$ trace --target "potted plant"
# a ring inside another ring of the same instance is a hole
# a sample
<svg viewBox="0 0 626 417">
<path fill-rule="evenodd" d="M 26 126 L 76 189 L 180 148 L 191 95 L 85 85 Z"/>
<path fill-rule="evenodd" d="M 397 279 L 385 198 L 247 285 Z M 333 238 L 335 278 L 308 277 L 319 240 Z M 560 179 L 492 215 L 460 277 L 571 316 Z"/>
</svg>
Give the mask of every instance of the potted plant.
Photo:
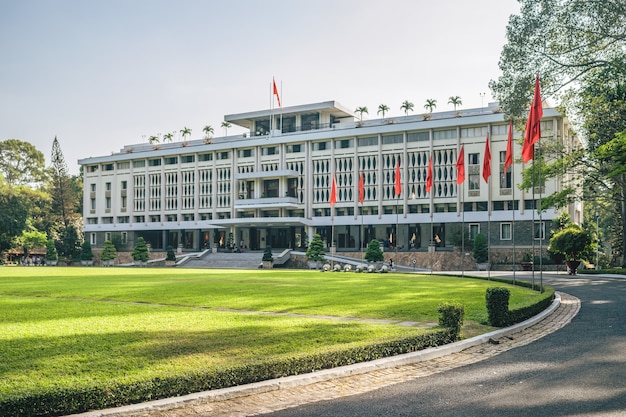
<svg viewBox="0 0 626 417">
<path fill-rule="evenodd" d="M 46 264 L 52 266 L 56 266 L 58 261 L 58 253 L 56 249 L 56 247 L 53 240 L 49 239 L 46 244 Z"/>
<path fill-rule="evenodd" d="M 373 238 L 368 245 L 365 255 L 365 260 L 373 263 L 376 262 L 384 262 L 384 255 L 379 241 Z"/>
<path fill-rule="evenodd" d="M 173 249 L 171 245 L 168 245 L 167 249 L 167 253 L 165 261 L 166 266 L 174 266 L 176 261 L 176 256 Z"/>
<path fill-rule="evenodd" d="M 325 249 L 323 241 L 319 234 L 315 234 L 306 252 L 306 257 L 307 255 L 309 269 L 320 269 L 322 263 L 325 259 Z"/>
<path fill-rule="evenodd" d="M 488 262 L 488 244 L 486 236 L 482 233 L 478 233 L 474 238 L 473 249 L 473 254 L 478 270 L 482 270 L 486 271 L 490 269 L 490 265 Z"/>
<path fill-rule="evenodd" d="M 139 237 L 134 248 L 132 252 L 132 256 L 135 263 L 135 265 L 141 266 L 145 266 L 149 258 L 149 250 L 145 241 L 144 237 Z"/>
<path fill-rule="evenodd" d="M 533 257 L 532 253 L 528 252 L 526 252 L 522 258 L 522 260 L 520 263 L 521 266 L 523 271 L 532 271 L 533 267 Z"/>
<path fill-rule="evenodd" d="M 81 248 L 81 253 L 80 257 L 81 263 L 84 266 L 89 266 L 93 265 L 93 258 L 94 256 L 92 250 L 91 245 L 89 241 L 84 241 Z"/>
<path fill-rule="evenodd" d="M 580 264 L 583 257 L 592 251 L 592 238 L 589 232 L 585 231 L 579 224 L 571 223 L 558 231 L 550 238 L 549 251 L 554 254 L 560 254 L 564 256 L 568 270 L 568 274 L 572 275 L 576 275 L 576 271 Z"/>
<path fill-rule="evenodd" d="M 109 239 L 104 242 L 103 252 L 101 254 L 101 261 L 104 266 L 113 266 L 115 261 L 116 253 L 116 249 L 114 245 Z"/>
<path fill-rule="evenodd" d="M 265 269 L 272 269 L 273 267 L 273 261 L 272 248 L 269 246 L 267 246 L 264 251 L 262 259 L 263 267 Z"/>
</svg>

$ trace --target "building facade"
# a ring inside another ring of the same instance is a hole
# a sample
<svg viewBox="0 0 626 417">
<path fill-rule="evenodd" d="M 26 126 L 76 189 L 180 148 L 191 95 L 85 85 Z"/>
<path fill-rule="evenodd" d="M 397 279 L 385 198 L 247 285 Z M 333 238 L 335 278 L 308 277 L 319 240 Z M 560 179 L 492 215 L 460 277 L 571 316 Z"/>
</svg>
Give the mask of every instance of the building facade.
<svg viewBox="0 0 626 417">
<path fill-rule="evenodd" d="M 241 135 L 170 143 L 126 145 L 119 153 L 80 160 L 84 175 L 84 234 L 94 247 L 102 246 L 105 240 L 116 239 L 132 248 L 137 237 L 143 236 L 154 250 L 165 250 L 169 245 L 182 251 L 198 251 L 210 247 L 260 250 L 268 246 L 275 248 L 304 248 L 316 232 L 330 245 L 333 240 L 337 251 L 359 251 L 373 239 L 401 251 L 445 251 L 480 232 L 488 236 L 490 248 L 504 250 L 513 247 L 513 239 L 518 248 L 547 247 L 551 221 L 561 213 L 549 208 L 540 214 L 536 209 L 541 196 L 560 190 L 566 178 L 552 179 L 534 190 L 519 190 L 517 186 L 521 181 L 520 147 L 517 143 L 524 132 L 513 131 L 515 161 L 505 174 L 504 165 L 509 125 L 495 103 L 483 108 L 361 121 L 335 101 L 224 116 L 224 120 L 249 130 Z M 564 148 L 578 147 L 579 143 L 566 118 L 554 109 L 545 107 L 541 124 L 543 141 L 556 141 Z M 482 177 L 486 136 L 490 141 L 491 173 L 488 184 Z M 458 186 L 456 163 L 461 145 L 464 149 L 465 181 Z M 582 205 L 576 202 L 565 209 L 574 221 L 582 221 Z M 336 181 L 336 205 L 329 205 L 333 174 Z M 432 189 L 427 193 L 426 178 L 432 156 Z M 402 193 L 396 194 L 396 170 L 399 166 Z M 364 202 L 359 202 L 359 178 L 363 175 Z"/>
</svg>

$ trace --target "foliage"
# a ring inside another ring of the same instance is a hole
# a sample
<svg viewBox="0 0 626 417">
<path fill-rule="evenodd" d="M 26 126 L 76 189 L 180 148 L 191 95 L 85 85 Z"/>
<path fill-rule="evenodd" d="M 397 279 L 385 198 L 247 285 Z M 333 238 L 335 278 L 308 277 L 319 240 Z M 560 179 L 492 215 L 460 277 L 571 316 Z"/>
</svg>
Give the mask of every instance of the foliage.
<svg viewBox="0 0 626 417">
<path fill-rule="evenodd" d="M 76 196 L 73 190 L 70 175 L 58 140 L 55 136 L 52 147 L 52 155 L 51 159 L 52 165 L 52 174 L 51 172 L 52 182 L 51 192 L 52 198 L 52 209 L 53 215 L 57 216 L 66 228 L 71 224 L 71 218 L 76 214 Z"/>
<path fill-rule="evenodd" d="M 385 114 L 391 109 L 385 104 L 381 104 L 378 106 L 378 110 L 377 114 L 383 113 L 382 114 L 383 119 L 385 118 Z"/>
<path fill-rule="evenodd" d="M 171 245 L 168 245 L 167 249 L 166 260 L 167 261 L 174 261 L 176 260 L 176 256 L 173 249 Z"/>
<path fill-rule="evenodd" d="M 0 172 L 10 186 L 24 185 L 43 182 L 46 177 L 45 160 L 44 155 L 31 144 L 17 139 L 8 139 L 0 142 Z"/>
<path fill-rule="evenodd" d="M 135 261 L 147 262 L 149 258 L 149 250 L 146 242 L 143 237 L 138 237 L 137 241 L 134 248 L 132 252 L 132 256 Z"/>
<path fill-rule="evenodd" d="M 359 113 L 360 119 L 361 121 L 363 117 L 363 113 L 368 114 L 368 110 L 367 106 L 356 107 L 355 113 Z"/>
<path fill-rule="evenodd" d="M 435 99 L 428 99 L 427 98 L 426 103 L 424 106 L 425 109 L 429 110 L 429 113 L 433 113 L 432 112 L 437 106 L 437 100 Z"/>
<path fill-rule="evenodd" d="M 465 311 L 463 305 L 458 303 L 450 303 L 446 302 L 439 305 L 438 311 L 440 315 L 439 320 L 439 326 L 446 327 L 451 329 L 454 336 L 455 340 L 459 338 L 464 319 L 464 315 Z"/>
<path fill-rule="evenodd" d="M 91 245 L 89 241 L 84 241 L 81 247 L 81 260 L 88 261 L 92 261 L 94 256 Z"/>
<path fill-rule="evenodd" d="M 452 104 L 454 107 L 455 112 L 457 107 L 458 106 L 462 105 L 462 101 L 460 97 L 458 96 L 450 96 L 449 99 L 448 104 Z"/>
<path fill-rule="evenodd" d="M 590 233 L 586 231 L 579 225 L 572 223 L 557 232 L 550 238 L 549 250 L 551 253 L 564 255 L 568 261 L 579 260 L 585 258 L 589 258 L 591 253 L 593 252 L 593 243 Z"/>
<path fill-rule="evenodd" d="M 490 325 L 498 327 L 504 326 L 508 321 L 510 291 L 507 288 L 493 287 L 487 289 L 486 296 L 486 305 L 488 313 L 488 321 Z"/>
<path fill-rule="evenodd" d="M 379 262 L 384 261 L 384 255 L 380 245 L 379 241 L 375 239 L 370 241 L 367 247 L 365 255 L 365 260 L 372 262 Z"/>
<path fill-rule="evenodd" d="M 269 262 L 273 262 L 272 248 L 270 246 L 266 246 L 263 254 L 262 261 Z"/>
<path fill-rule="evenodd" d="M 46 245 L 46 260 L 48 260 L 53 261 L 58 259 L 58 255 L 53 239 L 48 239 Z"/>
<path fill-rule="evenodd" d="M 325 261 L 325 249 L 323 241 L 319 234 L 315 234 L 312 239 L 306 252 L 307 258 L 312 261 Z"/>
<path fill-rule="evenodd" d="M 78 234 L 77 230 L 74 226 L 70 225 L 65 229 L 65 233 L 62 239 L 60 251 L 60 255 L 67 259 L 71 260 L 78 259 L 81 252 L 81 245 Z"/>
<path fill-rule="evenodd" d="M 473 249 L 473 254 L 474 258 L 477 263 L 484 263 L 488 261 L 488 244 L 486 236 L 482 233 L 478 233 L 474 238 Z"/>
<path fill-rule="evenodd" d="M 413 111 L 414 107 L 414 103 L 411 102 L 407 100 L 405 100 L 402 104 L 400 108 L 400 109 L 404 111 L 407 116 L 409 111 Z"/>
<path fill-rule="evenodd" d="M 32 249 L 38 247 L 42 247 L 46 246 L 47 240 L 46 234 L 37 230 L 23 230 L 20 240 L 23 247 L 26 256 Z"/>
<path fill-rule="evenodd" d="M 86 280 L 82 269 L 61 267 L 48 271 L 44 277 L 36 268 L 10 268 L 0 279 L 0 317 L 12 317 L 12 323 L 0 323 L 0 351 L 10 351 L 12 360 L 0 363 L 0 372 L 6 376 L 0 386 L 0 415 L 64 415 L 164 397 L 217 388 L 375 359 L 450 342 L 454 336 L 447 330 L 375 324 L 356 320 L 345 322 L 303 316 L 269 315 L 260 312 L 290 312 L 307 315 L 328 315 L 355 318 L 382 318 L 426 322 L 437 320 L 438 307 L 444 299 L 453 299 L 465 305 L 466 319 L 473 322 L 486 320 L 484 292 L 492 282 L 452 277 L 415 275 L 409 280 L 399 274 L 359 275 L 357 283 L 347 279 L 344 273 L 331 274 L 303 271 L 259 271 L 142 269 L 97 269 L 90 274 L 94 279 Z M 524 309 L 546 300 L 543 294 L 509 285 L 515 308 Z M 231 309 L 223 312 L 200 308 L 210 303 Z M 13 326 L 17 320 L 24 326 Z"/>
<path fill-rule="evenodd" d="M 0 211 L 0 253 L 4 252 L 12 247 L 16 238 L 21 235 L 26 226 L 28 215 L 28 201 L 18 192 L 17 192 L 7 185 L 0 185 L 0 207 L 3 207 Z"/>
<path fill-rule="evenodd" d="M 103 261 L 109 261 L 115 259 L 116 255 L 116 249 L 114 245 L 111 240 L 106 240 L 103 246 L 103 250 L 100 257 L 102 262 Z"/>
</svg>

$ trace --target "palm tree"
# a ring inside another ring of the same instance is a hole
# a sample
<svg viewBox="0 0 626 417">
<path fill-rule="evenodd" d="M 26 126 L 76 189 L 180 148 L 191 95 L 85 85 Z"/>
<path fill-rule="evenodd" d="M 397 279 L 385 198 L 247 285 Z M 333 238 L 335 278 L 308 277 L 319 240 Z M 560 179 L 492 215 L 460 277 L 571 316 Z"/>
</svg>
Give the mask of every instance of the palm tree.
<svg viewBox="0 0 626 417">
<path fill-rule="evenodd" d="M 463 105 L 460 97 L 458 96 L 450 96 L 449 99 L 448 104 L 452 104 L 454 107 L 454 111 L 456 111 L 457 106 Z"/>
<path fill-rule="evenodd" d="M 433 109 L 437 107 L 436 106 L 437 100 L 433 99 L 427 99 L 424 108 L 429 110 L 430 113 L 432 113 Z"/>
<path fill-rule="evenodd" d="M 163 135 L 163 142 L 172 142 L 173 138 L 173 133 L 165 133 L 167 134 Z"/>
<path fill-rule="evenodd" d="M 408 101 L 409 100 L 405 100 L 402 104 L 401 106 L 401 110 L 403 110 L 408 117 L 408 111 L 413 111 L 414 107 L 414 105 L 413 103 Z"/>
<path fill-rule="evenodd" d="M 360 119 L 362 122 L 363 113 L 369 114 L 368 112 L 368 108 L 365 106 L 361 107 L 357 107 L 355 111 L 355 113 L 359 113 L 360 115 Z"/>
<path fill-rule="evenodd" d="M 159 137 L 154 135 L 153 135 L 149 137 L 149 143 L 152 144 L 159 143 Z"/>
<path fill-rule="evenodd" d="M 206 125 L 203 129 L 204 134 L 205 132 L 205 139 L 209 139 L 211 137 L 214 132 L 214 130 L 212 126 L 211 125 Z"/>
<path fill-rule="evenodd" d="M 185 127 L 180 131 L 183 141 L 184 141 L 187 135 L 188 137 L 191 133 L 191 129 Z"/>
<path fill-rule="evenodd" d="M 378 108 L 378 110 L 377 114 L 380 114 L 382 111 L 382 116 L 384 120 L 385 117 L 385 113 L 389 111 L 389 107 L 388 106 L 384 104 L 380 104 Z"/>
<path fill-rule="evenodd" d="M 222 126 L 225 130 L 225 136 L 227 136 L 228 127 L 229 128 L 233 125 L 230 122 L 224 121 L 221 124 L 221 128 Z"/>
</svg>

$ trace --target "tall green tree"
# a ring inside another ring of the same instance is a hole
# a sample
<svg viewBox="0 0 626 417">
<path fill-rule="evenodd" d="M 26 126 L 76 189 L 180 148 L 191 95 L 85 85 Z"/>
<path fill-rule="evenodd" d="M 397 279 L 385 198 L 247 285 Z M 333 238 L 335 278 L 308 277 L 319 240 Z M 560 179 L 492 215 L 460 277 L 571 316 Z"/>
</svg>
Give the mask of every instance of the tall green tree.
<svg viewBox="0 0 626 417">
<path fill-rule="evenodd" d="M 183 141 L 185 141 L 187 136 L 190 136 L 192 131 L 191 130 L 190 128 L 184 127 L 181 131 L 180 129 L 181 136 Z"/>
<path fill-rule="evenodd" d="M 1 255 L 16 244 L 17 237 L 21 235 L 27 224 L 28 212 L 28 200 L 16 190 L 5 183 L 0 175 L 0 255 Z"/>
<path fill-rule="evenodd" d="M 385 104 L 381 104 L 378 106 L 378 110 L 377 114 L 383 113 L 382 114 L 383 119 L 385 118 L 385 114 L 391 109 Z"/>
<path fill-rule="evenodd" d="M 52 197 L 52 212 L 62 223 L 66 229 L 77 215 L 76 210 L 76 196 L 74 192 L 71 178 L 58 140 L 55 136 L 52 146 L 51 164 L 51 174 L 52 184 L 50 193 Z"/>
<path fill-rule="evenodd" d="M 426 103 L 424 106 L 425 109 L 429 110 L 429 113 L 433 113 L 432 112 L 437 106 L 437 100 L 433 99 L 428 99 L 427 98 Z"/>
<path fill-rule="evenodd" d="M 359 113 L 359 118 L 362 122 L 363 116 L 363 114 L 369 114 L 367 106 L 360 106 L 362 107 L 358 107 L 355 109 L 355 113 Z"/>
<path fill-rule="evenodd" d="M 40 183 L 46 179 L 45 159 L 43 153 L 38 150 L 32 144 L 16 139 L 8 139 L 0 142 L 0 171 L 8 184 L 13 186 Z"/>
<path fill-rule="evenodd" d="M 462 102 L 460 97 L 458 96 L 450 96 L 449 99 L 448 104 L 452 104 L 454 108 L 454 111 L 456 111 L 457 107 L 458 106 L 462 105 Z"/>
<path fill-rule="evenodd" d="M 225 136 L 228 136 L 228 130 L 232 125 L 231 123 L 227 121 L 223 121 L 221 124 L 221 128 L 222 126 L 225 130 Z"/>
<path fill-rule="evenodd" d="M 405 100 L 402 104 L 400 108 L 400 109 L 404 111 L 407 116 L 409 111 L 413 111 L 414 107 L 414 103 L 411 102 L 407 100 Z"/>
</svg>

